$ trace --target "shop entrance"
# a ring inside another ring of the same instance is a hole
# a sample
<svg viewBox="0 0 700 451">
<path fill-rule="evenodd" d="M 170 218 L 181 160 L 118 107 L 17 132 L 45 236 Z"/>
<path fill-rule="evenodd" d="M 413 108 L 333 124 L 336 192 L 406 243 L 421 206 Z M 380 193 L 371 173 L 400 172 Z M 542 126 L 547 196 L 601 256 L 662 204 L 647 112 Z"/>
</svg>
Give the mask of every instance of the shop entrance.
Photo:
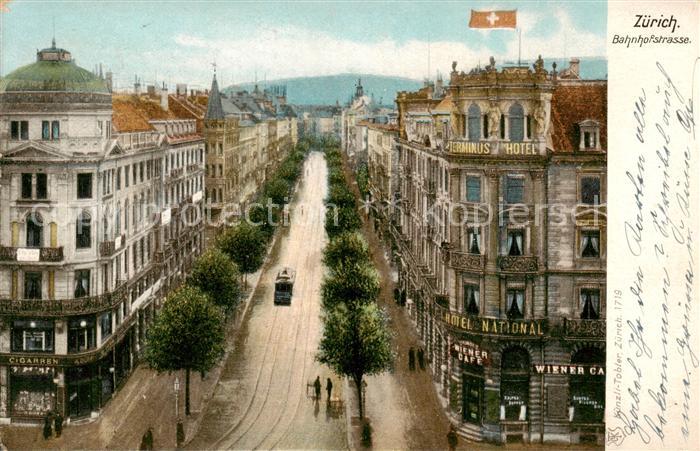
<svg viewBox="0 0 700 451">
<path fill-rule="evenodd" d="M 462 378 L 462 392 L 463 396 L 462 417 L 463 421 L 469 423 L 477 425 L 481 425 L 482 416 L 483 394 L 483 386 L 484 384 L 482 376 L 477 376 L 473 374 L 465 373 Z"/>
<path fill-rule="evenodd" d="M 66 368 L 68 411 L 68 416 L 72 418 L 88 416 L 94 410 L 98 409 L 99 399 L 99 379 L 94 377 L 94 368 L 89 366 Z"/>
</svg>

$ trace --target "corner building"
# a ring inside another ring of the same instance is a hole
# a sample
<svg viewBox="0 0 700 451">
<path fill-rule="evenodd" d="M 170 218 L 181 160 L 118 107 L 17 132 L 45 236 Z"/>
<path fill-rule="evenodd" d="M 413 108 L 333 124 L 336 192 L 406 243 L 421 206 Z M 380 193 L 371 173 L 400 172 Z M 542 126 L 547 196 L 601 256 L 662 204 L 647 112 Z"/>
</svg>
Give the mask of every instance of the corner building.
<svg viewBox="0 0 700 451">
<path fill-rule="evenodd" d="M 580 80 L 577 59 L 561 72 L 545 70 L 541 57 L 533 66 L 496 68 L 493 59 L 489 66 L 466 73 L 453 69 L 444 97 L 428 85 L 419 91 L 398 93 L 399 125 L 398 151 L 401 213 L 397 226 L 392 227 L 394 257 L 399 269 L 399 288 L 424 343 L 435 381 L 448 406 L 450 418 L 463 436 L 476 441 L 542 443 L 603 443 L 605 386 L 606 130 L 606 82 Z"/>
<path fill-rule="evenodd" d="M 193 259 L 202 249 L 203 138 L 196 133 L 196 121 L 175 121 L 167 115 L 167 93 L 156 103 L 135 97 L 117 99 L 106 80 L 77 66 L 68 51 L 54 46 L 37 52 L 37 62 L 17 69 L 0 80 L 0 421 L 38 421 L 49 411 L 57 411 L 70 420 L 95 417 L 132 372 L 143 349 L 145 334 L 165 294 L 182 281 Z"/>
</svg>

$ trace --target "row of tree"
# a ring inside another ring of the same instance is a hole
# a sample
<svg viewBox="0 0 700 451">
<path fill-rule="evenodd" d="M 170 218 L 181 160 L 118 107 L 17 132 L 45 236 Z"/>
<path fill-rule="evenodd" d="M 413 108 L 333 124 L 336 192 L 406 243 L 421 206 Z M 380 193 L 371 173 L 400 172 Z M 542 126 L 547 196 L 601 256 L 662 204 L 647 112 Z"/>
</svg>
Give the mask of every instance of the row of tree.
<svg viewBox="0 0 700 451">
<path fill-rule="evenodd" d="M 242 292 L 241 282 L 243 277 L 258 270 L 262 266 L 267 248 L 278 222 L 280 212 L 272 208 L 272 218 L 266 210 L 264 215 L 253 211 L 249 222 L 244 218 L 235 225 L 224 230 L 216 239 L 215 245 L 205 251 L 195 262 L 185 284 L 169 293 L 162 308 L 148 331 L 144 356 L 147 363 L 158 372 L 185 370 L 185 414 L 190 415 L 190 375 L 192 371 L 199 372 L 202 377 L 215 366 L 224 354 L 226 320 L 239 304 Z M 290 154 L 281 164 L 275 177 L 269 180 L 263 187 L 256 203 L 262 205 L 268 204 L 267 199 L 281 207 L 288 202 L 301 171 L 301 166 L 313 142 L 304 140 L 299 142 Z"/>
<path fill-rule="evenodd" d="M 340 152 L 337 147 L 326 148 L 326 158 L 329 169 L 329 194 L 327 200 L 328 212 L 325 225 L 330 239 L 324 251 L 323 261 L 329 271 L 322 284 L 322 317 L 324 329 L 317 356 L 318 361 L 328 366 L 335 372 L 352 380 L 357 390 L 360 418 L 364 418 L 363 376 L 377 374 L 392 369 L 394 357 L 391 347 L 391 338 L 386 313 L 375 304 L 380 291 L 380 277 L 372 261 L 368 244 L 359 231 L 361 222 L 358 214 L 356 201 L 345 179 Z M 335 206 L 339 215 L 334 216 L 332 212 Z"/>
</svg>

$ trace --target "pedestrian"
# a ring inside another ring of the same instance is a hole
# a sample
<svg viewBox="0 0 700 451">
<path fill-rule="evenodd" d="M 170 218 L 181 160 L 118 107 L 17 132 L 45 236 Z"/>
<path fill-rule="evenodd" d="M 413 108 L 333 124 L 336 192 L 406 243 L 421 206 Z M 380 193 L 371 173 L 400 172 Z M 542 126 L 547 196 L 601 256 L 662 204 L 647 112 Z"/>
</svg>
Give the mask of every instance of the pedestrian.
<svg viewBox="0 0 700 451">
<path fill-rule="evenodd" d="M 44 418 L 43 434 L 44 440 L 48 440 L 52 435 L 51 413 L 47 411 Z"/>
<path fill-rule="evenodd" d="M 318 375 L 314 383 L 315 395 L 316 400 L 320 399 L 321 389 L 320 375 L 319 377 Z"/>
<path fill-rule="evenodd" d="M 415 370 L 415 354 L 414 349 L 412 346 L 409 350 L 408 356 L 409 362 L 409 370 L 411 370 L 411 371 Z"/>
<path fill-rule="evenodd" d="M 426 369 L 425 368 L 424 351 L 422 347 L 420 347 L 417 352 L 417 356 L 420 369 L 422 370 Z"/>
<path fill-rule="evenodd" d="M 400 305 L 400 291 L 399 289 L 395 287 L 393 291 L 393 296 L 396 303 Z"/>
<path fill-rule="evenodd" d="M 56 437 L 60 437 L 62 433 L 63 421 L 64 420 L 62 416 L 59 412 L 55 412 L 53 416 L 54 418 L 54 428 L 56 433 Z"/>
<path fill-rule="evenodd" d="M 450 450 L 453 451 L 457 448 L 458 442 L 458 438 L 454 425 L 450 425 L 450 429 L 448 433 L 447 432 L 447 437 L 448 445 Z"/>
<path fill-rule="evenodd" d="M 330 402 L 333 385 L 332 382 L 330 378 L 327 378 L 326 388 L 327 394 L 327 400 L 329 404 Z"/>
</svg>

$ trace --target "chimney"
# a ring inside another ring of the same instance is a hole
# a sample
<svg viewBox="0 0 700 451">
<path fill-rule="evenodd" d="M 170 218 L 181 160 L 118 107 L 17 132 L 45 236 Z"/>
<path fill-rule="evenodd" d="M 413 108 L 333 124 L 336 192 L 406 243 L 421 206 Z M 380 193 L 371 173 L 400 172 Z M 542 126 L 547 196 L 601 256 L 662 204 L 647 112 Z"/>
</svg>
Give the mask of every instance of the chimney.
<svg viewBox="0 0 700 451">
<path fill-rule="evenodd" d="M 168 111 L 169 106 L 168 89 L 164 82 L 163 86 L 160 92 L 160 104 L 162 109 L 166 111 Z"/>
<path fill-rule="evenodd" d="M 571 58 L 570 62 L 569 73 L 576 78 L 580 78 L 580 60 L 577 58 Z"/>
<path fill-rule="evenodd" d="M 111 71 L 107 71 L 105 75 L 105 78 L 108 89 L 110 93 L 113 92 L 113 74 Z"/>
</svg>

